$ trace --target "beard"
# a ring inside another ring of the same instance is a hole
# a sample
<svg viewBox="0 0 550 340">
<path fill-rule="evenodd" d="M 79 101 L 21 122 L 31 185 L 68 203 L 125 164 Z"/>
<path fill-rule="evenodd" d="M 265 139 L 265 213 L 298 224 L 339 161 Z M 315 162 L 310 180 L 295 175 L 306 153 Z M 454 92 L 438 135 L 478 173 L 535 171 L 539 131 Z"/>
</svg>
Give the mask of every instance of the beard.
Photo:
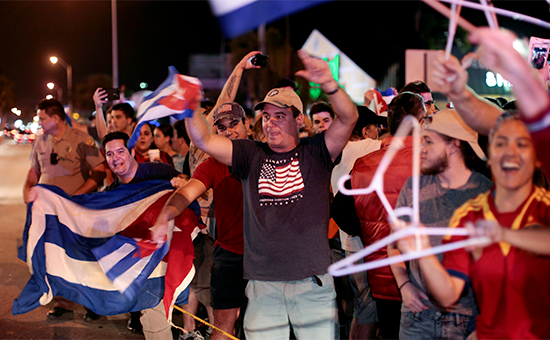
<svg viewBox="0 0 550 340">
<path fill-rule="evenodd" d="M 428 167 L 423 167 L 421 164 L 421 173 L 424 175 L 437 175 L 441 173 L 446 170 L 449 166 L 449 161 L 447 156 L 444 152 L 439 158 L 431 163 Z"/>
</svg>

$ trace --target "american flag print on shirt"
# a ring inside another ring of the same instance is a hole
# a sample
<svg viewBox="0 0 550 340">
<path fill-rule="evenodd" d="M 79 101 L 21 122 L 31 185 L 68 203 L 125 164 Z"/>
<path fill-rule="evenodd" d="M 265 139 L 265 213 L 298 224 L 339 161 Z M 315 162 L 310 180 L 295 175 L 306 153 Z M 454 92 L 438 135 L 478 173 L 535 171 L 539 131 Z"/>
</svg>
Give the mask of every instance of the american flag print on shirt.
<svg viewBox="0 0 550 340">
<path fill-rule="evenodd" d="M 280 160 L 266 159 L 262 165 L 258 185 L 260 206 L 267 205 L 282 205 L 294 202 L 303 196 L 304 184 L 299 161 L 297 157 L 293 157 L 288 160 Z"/>
</svg>

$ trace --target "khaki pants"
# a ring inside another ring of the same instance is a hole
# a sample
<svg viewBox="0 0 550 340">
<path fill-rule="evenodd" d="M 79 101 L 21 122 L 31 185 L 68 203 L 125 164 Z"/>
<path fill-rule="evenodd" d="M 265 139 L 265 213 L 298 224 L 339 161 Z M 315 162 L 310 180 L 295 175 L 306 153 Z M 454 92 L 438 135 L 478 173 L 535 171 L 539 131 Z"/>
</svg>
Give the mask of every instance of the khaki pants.
<svg viewBox="0 0 550 340">
<path fill-rule="evenodd" d="M 172 340 L 172 336 L 171 325 L 167 321 L 163 301 L 161 301 L 156 307 L 148 309 L 142 311 L 141 320 L 140 318 L 143 328 L 143 332 L 146 340 Z"/>
</svg>

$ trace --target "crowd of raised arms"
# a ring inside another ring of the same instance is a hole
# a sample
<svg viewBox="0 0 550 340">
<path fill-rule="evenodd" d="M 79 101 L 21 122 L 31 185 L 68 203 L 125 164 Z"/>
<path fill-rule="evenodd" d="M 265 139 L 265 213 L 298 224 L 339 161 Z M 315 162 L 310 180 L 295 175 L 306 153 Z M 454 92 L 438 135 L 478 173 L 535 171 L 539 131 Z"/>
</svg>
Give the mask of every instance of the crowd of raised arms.
<svg viewBox="0 0 550 340">
<path fill-rule="evenodd" d="M 550 339 L 550 258 L 550 196 L 546 190 L 550 166 L 550 155 L 545 148 L 550 138 L 550 99 L 547 83 L 512 46 L 516 38 L 511 32 L 479 28 L 469 38 L 477 46 L 480 63 L 510 81 L 516 100 L 482 98 L 467 86 L 468 73 L 457 58 L 439 51 L 430 80 L 452 105 L 437 107 L 427 84 L 418 80 L 394 91 L 385 113 L 370 110 L 377 90 L 366 88 L 364 104 L 357 106 L 334 79 L 327 62 L 298 50 L 304 68 L 295 75 L 320 86 L 324 100 L 305 108 L 291 80 L 272 85 L 264 100 L 247 109 L 234 101 L 244 72 L 259 68 L 250 61 L 261 51 L 251 51 L 237 64 L 215 102 L 204 99 L 201 94 L 191 100 L 197 105 L 192 117 L 170 124 L 168 119 L 142 125 L 137 142 L 130 150 L 127 143 L 136 125 L 134 108 L 123 102 L 112 105 L 105 90 L 98 88 L 93 96 L 97 112 L 94 119 L 101 148 L 89 136 L 67 125 L 62 105 L 54 99 L 44 100 L 37 107 L 44 134 L 34 145 L 23 197 L 27 204 L 37 199 L 33 187 L 39 183 L 57 185 L 69 195 L 111 190 L 124 185 L 159 179 L 170 180 L 175 190 L 151 227 L 151 239 L 159 245 L 164 244 L 176 218 L 196 200 L 201 208 L 202 230 L 193 240 L 195 274 L 184 310 L 182 339 L 226 338 L 257 339 L 531 339 Z M 348 196 L 339 191 L 338 179 L 349 174 L 348 189 L 367 188 L 373 180 L 382 181 L 384 194 L 392 208 L 412 207 L 418 193 L 419 228 L 461 228 L 468 232 L 429 236 L 419 233 L 374 250 L 356 264 L 410 254 L 475 237 L 484 238 L 485 244 L 438 253 L 336 278 L 327 273 L 330 265 L 364 249 L 412 223 L 407 217 L 391 221 L 378 193 Z M 146 339 L 170 339 L 174 336 L 161 305 L 131 314 L 127 328 L 144 334 Z M 395 137 L 401 122 L 412 117 L 421 125 L 420 174 L 418 189 L 413 183 L 414 136 Z M 54 319 L 73 314 L 74 302 L 58 296 L 48 318 Z M 394 140 L 401 145 L 382 178 L 374 175 Z M 214 329 L 199 330 L 194 317 L 201 309 Z M 85 320 L 94 321 L 102 316 L 86 308 Z M 72 151 L 63 145 L 79 142 Z"/>
</svg>

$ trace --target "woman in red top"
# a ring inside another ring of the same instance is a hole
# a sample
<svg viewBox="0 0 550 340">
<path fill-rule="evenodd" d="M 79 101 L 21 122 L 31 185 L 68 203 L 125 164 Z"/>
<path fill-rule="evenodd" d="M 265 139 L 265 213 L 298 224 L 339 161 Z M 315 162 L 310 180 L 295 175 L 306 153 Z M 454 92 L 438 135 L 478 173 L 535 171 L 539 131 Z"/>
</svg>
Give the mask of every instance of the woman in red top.
<svg viewBox="0 0 550 340">
<path fill-rule="evenodd" d="M 173 161 L 171 157 L 165 152 L 159 150 L 159 156 L 152 159 L 151 160 L 149 150 L 158 150 L 153 143 L 153 127 L 147 123 L 142 126 L 139 138 L 135 145 L 133 149 L 133 153 L 138 163 L 142 163 L 149 162 L 153 161 L 165 163 L 173 167 Z"/>
<path fill-rule="evenodd" d="M 489 226 L 494 240 L 501 241 L 471 252 L 461 249 L 445 253 L 443 263 L 439 263 L 434 255 L 419 259 L 420 266 L 432 294 L 443 305 L 448 306 L 456 302 L 465 289 L 473 289 L 481 312 L 476 320 L 477 337 L 481 339 L 517 339 L 550 338 L 550 313 L 546 310 L 550 300 L 550 256 L 535 254 L 534 242 L 524 242 L 522 234 L 528 235 L 538 231 L 541 235 L 548 234 L 550 223 L 550 195 L 542 188 L 533 185 L 533 176 L 536 168 L 540 166 L 529 131 L 516 114 L 504 113 L 490 133 L 489 160 L 495 188 L 469 201 L 455 211 L 449 227 L 465 227 L 473 223 Z M 411 239 L 399 241 L 399 247 L 404 250 L 413 249 Z M 447 237 L 447 242 L 459 241 L 465 237 Z M 425 237 L 424 247 L 430 247 Z"/>
</svg>

